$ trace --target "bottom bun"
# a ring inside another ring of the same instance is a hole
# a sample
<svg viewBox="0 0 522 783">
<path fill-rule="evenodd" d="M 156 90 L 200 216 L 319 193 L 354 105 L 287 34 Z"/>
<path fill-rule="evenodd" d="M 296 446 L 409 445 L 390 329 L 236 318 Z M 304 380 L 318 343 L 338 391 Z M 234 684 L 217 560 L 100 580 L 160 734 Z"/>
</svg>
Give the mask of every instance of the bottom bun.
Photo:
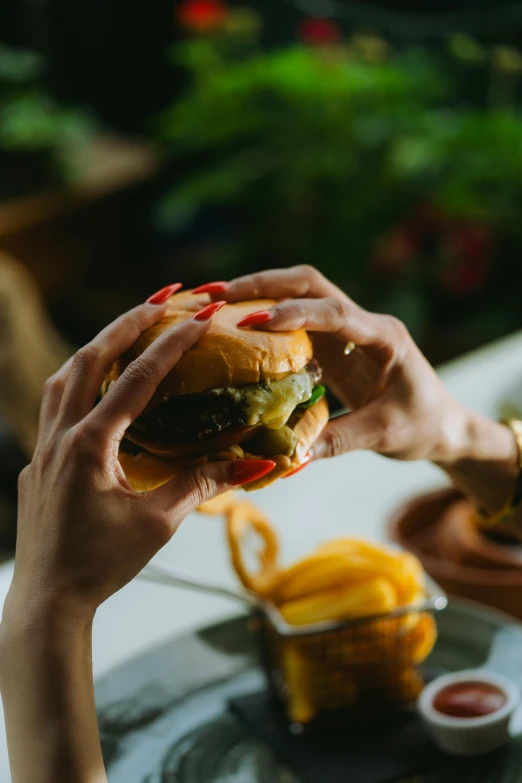
<svg viewBox="0 0 522 783">
<path fill-rule="evenodd" d="M 244 452 L 239 445 L 230 450 L 187 460 L 168 460 L 157 457 L 145 451 L 133 455 L 120 451 L 119 460 L 127 479 L 134 490 L 138 492 L 148 492 L 166 483 L 184 470 L 212 461 L 232 461 L 236 459 L 261 459 L 265 457 Z M 319 402 L 305 411 L 294 427 L 299 439 L 294 455 L 290 457 L 280 455 L 271 458 L 276 464 L 275 468 L 267 475 L 242 487 L 247 491 L 260 489 L 271 484 L 297 467 L 302 463 L 309 449 L 318 437 L 328 422 L 329 414 L 328 406 L 324 397 Z"/>
<path fill-rule="evenodd" d="M 119 460 L 129 484 L 136 492 L 146 492 L 151 491 L 166 483 L 186 469 L 209 462 L 207 456 L 191 460 L 164 460 L 144 451 L 134 455 L 129 454 L 120 450 Z"/>
</svg>

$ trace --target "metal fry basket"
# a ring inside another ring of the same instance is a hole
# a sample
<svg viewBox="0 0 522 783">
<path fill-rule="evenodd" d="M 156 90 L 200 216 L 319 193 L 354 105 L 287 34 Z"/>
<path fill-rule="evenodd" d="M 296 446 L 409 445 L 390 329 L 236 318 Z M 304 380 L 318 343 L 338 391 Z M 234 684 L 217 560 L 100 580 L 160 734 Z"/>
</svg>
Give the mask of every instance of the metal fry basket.
<svg viewBox="0 0 522 783">
<path fill-rule="evenodd" d="M 263 662 L 273 698 L 292 731 L 296 733 L 317 728 L 338 729 L 352 723 L 358 725 L 405 710 L 416 700 L 424 684 L 421 666 L 436 640 L 436 625 L 433 616 L 447 606 L 447 597 L 442 589 L 425 574 L 426 597 L 417 603 L 399 607 L 388 613 L 347 620 L 295 626 L 288 624 L 274 603 L 259 600 L 258 596 L 246 590 L 240 592 L 221 586 L 168 565 L 155 562 L 148 565 L 140 574 L 141 578 L 165 584 L 178 585 L 226 597 L 247 605 L 255 616 Z"/>
<path fill-rule="evenodd" d="M 439 586 L 428 579 L 426 600 L 409 606 L 402 606 L 388 613 L 358 619 L 301 626 L 290 626 L 274 604 L 264 603 L 260 605 L 258 629 L 263 660 L 272 695 L 293 731 L 298 733 L 306 729 L 334 726 L 339 727 L 341 712 L 343 725 L 372 721 L 406 709 L 415 702 L 424 684 L 421 666 L 436 639 L 436 625 L 433 616 L 447 606 L 447 597 Z"/>
</svg>

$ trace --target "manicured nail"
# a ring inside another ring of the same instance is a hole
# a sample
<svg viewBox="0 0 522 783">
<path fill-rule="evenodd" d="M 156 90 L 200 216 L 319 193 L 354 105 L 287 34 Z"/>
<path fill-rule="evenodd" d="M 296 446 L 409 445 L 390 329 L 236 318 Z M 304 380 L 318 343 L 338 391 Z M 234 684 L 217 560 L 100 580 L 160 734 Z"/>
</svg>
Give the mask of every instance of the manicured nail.
<svg viewBox="0 0 522 783">
<path fill-rule="evenodd" d="M 237 327 L 243 327 L 256 326 L 264 324 L 272 320 L 274 315 L 269 311 L 259 311 L 246 316 L 244 318 L 237 322 Z"/>
<path fill-rule="evenodd" d="M 208 305 L 196 313 L 193 317 L 193 319 L 200 322 L 210 320 L 221 308 L 225 306 L 226 302 L 224 301 L 219 301 Z"/>
<path fill-rule="evenodd" d="M 273 460 L 239 460 L 231 463 L 229 469 L 229 473 L 228 482 L 233 486 L 246 484 L 261 478 L 271 472 L 275 468 L 276 464 Z"/>
<path fill-rule="evenodd" d="M 192 294 L 201 294 L 206 293 L 211 294 L 223 293 L 227 291 L 230 287 L 230 283 L 223 281 L 219 281 L 206 284 L 193 289 Z"/>
<path fill-rule="evenodd" d="M 158 305 L 164 304 L 171 296 L 182 288 L 182 283 L 177 283 L 165 287 L 161 289 L 149 297 L 145 302 L 148 303 Z"/>
<path fill-rule="evenodd" d="M 310 464 L 311 460 L 311 455 L 307 454 L 302 463 L 294 469 L 284 476 L 281 478 L 288 478 L 298 473 Z"/>
</svg>

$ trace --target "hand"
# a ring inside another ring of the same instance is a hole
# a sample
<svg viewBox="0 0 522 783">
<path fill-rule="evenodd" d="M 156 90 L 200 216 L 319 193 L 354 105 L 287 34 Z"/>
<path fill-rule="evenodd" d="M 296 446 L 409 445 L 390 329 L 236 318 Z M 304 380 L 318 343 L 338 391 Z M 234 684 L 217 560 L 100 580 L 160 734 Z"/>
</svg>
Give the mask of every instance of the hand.
<svg viewBox="0 0 522 783">
<path fill-rule="evenodd" d="M 310 456 L 315 459 L 334 456 L 357 449 L 370 449 L 387 456 L 405 460 L 424 459 L 439 461 L 456 458 L 459 444 L 465 439 L 467 412 L 449 395 L 433 369 L 413 341 L 404 325 L 394 317 L 371 313 L 360 307 L 312 267 L 300 266 L 288 269 L 274 270 L 246 276 L 223 284 L 210 284 L 208 290 L 228 302 L 261 298 L 283 300 L 256 319 L 256 315 L 249 316 L 240 324 L 268 331 L 282 331 L 304 328 L 313 335 L 314 354 L 323 368 L 325 382 L 350 413 L 332 420 L 314 446 Z M 345 347 L 349 341 L 357 346 L 349 355 L 345 355 Z"/>
<path fill-rule="evenodd" d="M 135 343 L 140 334 L 165 315 L 165 301 L 179 286 L 174 284 L 152 296 L 147 303 L 119 318 L 73 357 L 45 384 L 38 443 L 32 462 L 20 475 L 18 536 L 14 575 L 0 626 L 0 676 L 13 783 L 106 782 L 97 725 L 91 662 L 92 651 L 91 628 L 95 611 L 102 602 L 132 579 L 170 538 L 190 511 L 219 493 L 265 474 L 275 466 L 271 461 L 218 462 L 185 471 L 156 491 L 139 496 L 129 485 L 118 460 L 119 445 L 128 426 L 143 411 L 161 381 L 186 351 L 204 335 L 217 305 L 207 306 L 190 320 L 168 330 L 131 363 L 95 407 L 99 390 L 110 365 Z"/>
<path fill-rule="evenodd" d="M 100 604 L 134 577 L 171 537 L 185 517 L 204 501 L 244 481 L 237 480 L 243 462 L 234 463 L 219 462 L 187 470 L 159 489 L 141 496 L 131 489 L 118 460 L 118 448 L 126 429 L 147 405 L 158 385 L 181 357 L 208 329 L 210 321 L 191 319 L 167 331 L 130 365 L 99 403 L 94 407 L 105 373 L 114 361 L 131 347 L 140 334 L 165 313 L 164 305 L 144 304 L 116 320 L 71 359 L 46 383 L 42 404 L 39 440 L 33 460 L 20 476 L 18 541 L 14 577 L 6 607 L 10 616 L 20 617 L 37 603 L 36 610 L 50 607 L 89 618 Z M 264 462 L 256 468 L 267 473 L 274 463 Z M 250 461 L 251 477 L 256 466 Z"/>
</svg>

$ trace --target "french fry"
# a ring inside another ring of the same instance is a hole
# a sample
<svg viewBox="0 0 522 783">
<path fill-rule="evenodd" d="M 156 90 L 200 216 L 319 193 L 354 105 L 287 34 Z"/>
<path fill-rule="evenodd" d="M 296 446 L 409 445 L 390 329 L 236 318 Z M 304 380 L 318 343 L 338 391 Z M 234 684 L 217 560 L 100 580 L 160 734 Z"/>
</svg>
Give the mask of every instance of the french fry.
<svg viewBox="0 0 522 783">
<path fill-rule="evenodd" d="M 420 618 L 418 623 L 411 633 L 412 639 L 412 659 L 413 663 L 418 664 L 422 663 L 431 653 L 436 642 L 437 636 L 437 628 L 435 620 L 431 615 L 423 614 Z"/>
<path fill-rule="evenodd" d="M 397 682 L 395 684 L 397 700 L 403 703 L 413 702 L 418 698 L 424 687 L 425 683 L 422 677 L 416 669 L 412 667 L 407 667 L 398 674 Z"/>
<path fill-rule="evenodd" d="M 313 554 L 290 568 L 280 572 L 274 583 L 274 589 L 270 597 L 277 603 L 285 602 L 317 593 L 323 590 L 334 589 L 346 589 L 355 584 L 379 576 L 378 570 L 366 561 L 350 559 L 346 553 L 333 552 L 328 554 Z"/>
<path fill-rule="evenodd" d="M 397 642 L 400 631 L 398 618 L 385 618 L 369 623 L 365 623 L 357 627 L 347 629 L 345 633 L 340 636 L 337 642 L 339 657 L 348 665 L 358 672 L 378 669 L 380 670 L 391 662 L 394 666 L 394 651 L 397 646 Z M 336 640 L 332 640 L 333 645 Z"/>
<path fill-rule="evenodd" d="M 353 584 L 373 578 L 385 576 L 395 583 L 398 591 L 400 604 L 411 603 L 423 597 L 424 593 L 422 569 L 416 558 L 408 554 L 396 553 L 375 557 L 375 547 L 367 548 L 357 542 L 345 541 L 325 545 L 308 557 L 289 568 L 280 572 L 274 584 L 274 593 L 269 597 L 277 603 L 306 596 L 321 590 L 344 586 L 348 588 Z"/>
<path fill-rule="evenodd" d="M 384 564 L 390 562 L 394 563 L 397 556 L 401 553 L 389 547 L 382 545 L 378 545 L 371 542 L 360 539 L 352 538 L 339 538 L 323 543 L 317 548 L 316 552 L 344 551 L 352 556 L 357 555 L 368 558 L 373 561 Z"/>
<path fill-rule="evenodd" d="M 398 556 L 398 567 L 395 582 L 397 586 L 399 598 L 401 605 L 407 605 L 416 603 L 422 600 L 425 596 L 425 581 L 423 569 L 418 559 L 410 553 L 402 552 Z"/>
<path fill-rule="evenodd" d="M 330 621 L 361 618 L 361 623 L 331 632 L 319 633 L 292 640 L 279 638 L 279 662 L 286 685 L 288 715 L 291 721 L 307 724 L 322 711 L 364 703 L 365 691 L 373 699 L 382 691 L 383 701 L 405 703 L 415 700 L 424 684 L 416 668 L 430 653 L 436 641 L 437 631 L 433 616 L 415 611 L 426 595 L 424 572 L 415 555 L 354 538 L 340 538 L 321 545 L 307 557 L 286 568 L 280 568 L 278 538 L 268 519 L 252 504 L 239 501 L 231 492 L 216 503 L 205 504 L 200 510 L 204 513 L 226 515 L 228 540 L 233 566 L 245 587 L 275 604 L 286 621 L 296 627 Z M 249 530 L 255 531 L 262 540 L 262 548 L 257 554 L 258 570 L 251 570 L 247 565 L 244 537 Z M 403 617 L 364 621 L 363 618 L 386 613 L 398 607 L 411 605 L 414 609 Z"/>
<path fill-rule="evenodd" d="M 314 701 L 313 694 L 313 667 L 310 661 L 302 651 L 293 642 L 286 642 L 282 657 L 284 677 L 288 690 L 287 712 L 292 722 L 307 724 L 314 718 L 317 712 L 317 706 Z"/>
<path fill-rule="evenodd" d="M 424 587 L 424 579 L 422 567 L 417 559 L 411 554 L 398 551 L 355 539 L 344 538 L 331 541 L 324 544 L 318 548 L 317 554 L 323 554 L 344 553 L 349 559 L 352 569 L 358 569 L 362 572 L 364 568 L 377 574 L 388 578 L 396 584 L 399 591 L 400 604 L 409 602 L 412 595 Z"/>
<path fill-rule="evenodd" d="M 321 711 L 348 707 L 356 704 L 358 689 L 351 671 L 343 666 L 328 666 L 327 671 L 323 662 L 310 656 L 307 645 L 300 641 L 286 642 L 283 652 L 283 670 L 288 692 L 287 710 L 291 721 L 307 724 Z M 333 676 L 335 683 L 335 690 L 323 687 L 324 682 L 330 682 Z"/>
<path fill-rule="evenodd" d="M 387 579 L 377 578 L 363 583 L 352 586 L 349 590 L 344 589 L 326 590 L 310 596 L 283 603 L 279 608 L 282 615 L 287 622 L 292 625 L 304 625 L 333 620 L 362 617 L 374 614 L 384 613 L 394 608 L 397 601 L 396 592 L 392 584 Z"/>
</svg>

